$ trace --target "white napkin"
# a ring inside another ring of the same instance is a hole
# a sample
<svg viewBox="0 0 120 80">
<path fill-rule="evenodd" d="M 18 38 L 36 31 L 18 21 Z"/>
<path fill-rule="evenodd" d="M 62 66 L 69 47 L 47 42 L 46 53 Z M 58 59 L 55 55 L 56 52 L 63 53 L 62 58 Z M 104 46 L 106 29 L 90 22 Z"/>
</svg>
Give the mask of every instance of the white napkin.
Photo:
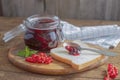
<svg viewBox="0 0 120 80">
<path fill-rule="evenodd" d="M 78 27 L 71 24 L 67 22 L 63 21 L 61 21 L 61 23 L 63 27 L 63 32 L 65 39 L 70 40 L 79 40 L 83 41 L 87 43 L 90 43 L 98 45 L 104 48 L 108 48 L 106 49 L 112 48 L 117 46 L 120 41 L 120 36 L 119 31 L 120 33 L 120 27 L 117 25 L 106 25 L 94 26 L 90 26 Z"/>
</svg>

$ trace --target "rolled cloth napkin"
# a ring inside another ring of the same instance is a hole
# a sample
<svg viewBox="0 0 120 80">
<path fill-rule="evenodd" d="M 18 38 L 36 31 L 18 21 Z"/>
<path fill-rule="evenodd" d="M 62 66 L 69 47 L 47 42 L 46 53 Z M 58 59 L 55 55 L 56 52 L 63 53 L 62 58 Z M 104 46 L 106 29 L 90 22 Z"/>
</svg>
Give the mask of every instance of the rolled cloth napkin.
<svg viewBox="0 0 120 80">
<path fill-rule="evenodd" d="M 107 49 L 116 47 L 120 41 L 120 33 L 119 35 L 120 31 L 120 27 L 117 25 L 104 25 L 94 26 L 90 26 L 78 27 L 67 22 L 63 21 L 61 21 L 61 22 L 63 29 L 63 33 L 66 40 L 80 40 L 87 43 L 90 43 L 98 45 L 104 48 L 108 48 Z"/>
</svg>

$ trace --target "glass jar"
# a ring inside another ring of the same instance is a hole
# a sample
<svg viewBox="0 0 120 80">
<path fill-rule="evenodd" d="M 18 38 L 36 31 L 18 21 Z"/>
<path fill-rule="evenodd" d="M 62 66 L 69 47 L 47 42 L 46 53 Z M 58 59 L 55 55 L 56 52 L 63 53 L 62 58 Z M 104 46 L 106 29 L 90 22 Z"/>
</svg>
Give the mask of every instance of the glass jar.
<svg viewBox="0 0 120 80">
<path fill-rule="evenodd" d="M 63 37 L 62 26 L 60 24 L 60 19 L 56 16 L 45 15 L 45 16 L 38 15 L 34 15 L 32 16 L 31 16 L 24 20 L 23 23 L 11 30 L 4 34 L 4 36 L 3 40 L 6 42 L 19 35 L 19 34 L 24 32 L 25 33 L 24 35 L 24 39 L 25 45 L 32 49 L 47 52 L 45 51 L 50 51 L 50 49 L 57 47 L 59 43 L 60 42 L 64 40 Z"/>
<path fill-rule="evenodd" d="M 49 50 L 58 46 L 59 42 L 63 40 L 62 29 L 62 27 L 61 27 L 59 18 L 56 16 L 43 16 L 35 15 L 30 17 L 25 21 L 24 25 L 26 26 L 26 29 L 24 37 L 25 44 L 30 48 L 35 50 L 44 51 L 51 51 Z"/>
</svg>

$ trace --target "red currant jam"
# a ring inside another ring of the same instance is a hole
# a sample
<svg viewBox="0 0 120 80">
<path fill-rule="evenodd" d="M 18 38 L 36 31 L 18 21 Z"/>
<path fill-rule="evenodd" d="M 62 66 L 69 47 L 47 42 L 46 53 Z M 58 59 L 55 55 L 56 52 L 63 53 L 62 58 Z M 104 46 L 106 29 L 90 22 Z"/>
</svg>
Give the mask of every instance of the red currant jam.
<svg viewBox="0 0 120 80">
<path fill-rule="evenodd" d="M 80 55 L 80 53 L 78 49 L 74 47 L 70 46 L 66 46 L 65 49 L 68 50 L 70 55 L 72 55 L 76 56 Z"/>
<path fill-rule="evenodd" d="M 24 37 L 25 43 L 29 48 L 36 50 L 43 51 L 43 52 L 50 51 L 50 49 L 57 47 L 58 43 L 57 27 L 59 25 L 55 26 L 57 25 L 52 25 L 48 23 L 54 23 L 55 21 L 51 19 L 42 19 L 38 21 L 37 22 L 34 26 L 34 28 L 28 27 L 27 26 L 27 30 Z"/>
</svg>

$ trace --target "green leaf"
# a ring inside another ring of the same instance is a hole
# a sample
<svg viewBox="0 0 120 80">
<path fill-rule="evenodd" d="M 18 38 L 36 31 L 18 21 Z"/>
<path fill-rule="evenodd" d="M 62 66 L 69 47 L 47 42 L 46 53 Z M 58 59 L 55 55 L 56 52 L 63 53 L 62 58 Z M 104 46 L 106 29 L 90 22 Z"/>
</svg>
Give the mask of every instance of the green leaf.
<svg viewBox="0 0 120 80">
<path fill-rule="evenodd" d="M 26 46 L 24 50 L 19 51 L 17 55 L 23 57 L 28 57 L 32 55 L 32 54 L 36 54 L 38 52 L 35 50 L 31 50 Z"/>
<path fill-rule="evenodd" d="M 31 50 L 29 54 L 30 57 L 32 54 L 36 54 L 38 52 L 34 50 Z"/>
<path fill-rule="evenodd" d="M 23 57 L 25 56 L 25 51 L 19 51 L 17 55 Z"/>
<path fill-rule="evenodd" d="M 25 57 L 28 57 L 30 54 L 30 50 L 26 45 L 25 50 Z"/>
</svg>

